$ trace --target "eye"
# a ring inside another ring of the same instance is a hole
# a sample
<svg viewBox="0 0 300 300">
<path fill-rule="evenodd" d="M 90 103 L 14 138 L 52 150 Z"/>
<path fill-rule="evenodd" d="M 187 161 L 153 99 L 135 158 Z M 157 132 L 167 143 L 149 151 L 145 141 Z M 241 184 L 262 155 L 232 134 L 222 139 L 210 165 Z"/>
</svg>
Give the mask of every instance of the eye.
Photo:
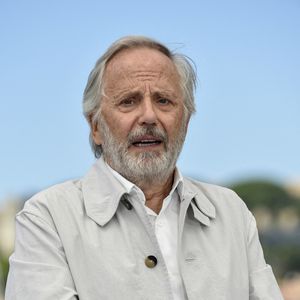
<svg viewBox="0 0 300 300">
<path fill-rule="evenodd" d="M 160 104 L 163 105 L 167 105 L 171 103 L 169 99 L 165 98 L 160 98 L 156 101 Z"/>
<path fill-rule="evenodd" d="M 127 99 L 123 99 L 119 104 L 120 106 L 129 107 L 134 105 L 136 101 L 134 98 L 125 98 Z"/>
</svg>

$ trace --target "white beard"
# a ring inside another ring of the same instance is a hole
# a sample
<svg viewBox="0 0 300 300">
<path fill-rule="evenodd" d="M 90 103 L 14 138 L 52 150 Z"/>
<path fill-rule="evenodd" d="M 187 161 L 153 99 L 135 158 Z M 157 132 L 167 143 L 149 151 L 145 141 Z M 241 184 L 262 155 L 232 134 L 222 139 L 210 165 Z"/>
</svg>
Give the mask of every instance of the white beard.
<svg viewBox="0 0 300 300">
<path fill-rule="evenodd" d="M 102 115 L 100 115 L 99 122 L 99 126 L 102 133 L 103 140 L 102 147 L 102 153 L 105 161 L 117 172 L 130 181 L 138 186 L 142 184 L 152 184 L 156 182 L 162 182 L 168 179 L 172 174 L 175 168 L 177 160 L 184 142 L 186 134 L 185 122 L 184 121 L 173 143 L 170 143 L 166 132 L 152 125 L 148 125 L 139 127 L 135 130 L 129 133 L 126 143 L 119 142 L 111 132 L 107 124 Z M 160 139 L 164 145 L 164 151 L 159 151 L 151 150 L 133 154 L 128 150 L 134 140 L 144 135 L 151 135 Z"/>
</svg>

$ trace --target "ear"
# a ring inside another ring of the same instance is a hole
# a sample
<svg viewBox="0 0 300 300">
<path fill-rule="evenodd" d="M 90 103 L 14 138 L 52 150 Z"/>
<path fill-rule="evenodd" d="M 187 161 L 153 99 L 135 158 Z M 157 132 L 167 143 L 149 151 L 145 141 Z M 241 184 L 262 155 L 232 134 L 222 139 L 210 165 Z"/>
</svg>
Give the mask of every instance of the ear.
<svg viewBox="0 0 300 300">
<path fill-rule="evenodd" d="M 90 124 L 92 136 L 93 140 L 96 145 L 101 145 L 102 141 L 101 133 L 98 122 L 93 122 L 90 118 Z"/>
<path fill-rule="evenodd" d="M 190 117 L 190 114 L 187 118 L 185 126 L 185 131 L 187 132 L 189 125 L 191 115 Z"/>
</svg>

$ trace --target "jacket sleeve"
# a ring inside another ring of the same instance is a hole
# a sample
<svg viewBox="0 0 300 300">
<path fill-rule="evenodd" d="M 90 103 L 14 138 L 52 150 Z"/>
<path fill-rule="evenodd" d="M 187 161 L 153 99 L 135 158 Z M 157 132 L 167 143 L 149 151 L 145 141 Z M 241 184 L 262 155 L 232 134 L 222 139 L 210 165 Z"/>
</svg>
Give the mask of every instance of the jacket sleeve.
<svg viewBox="0 0 300 300">
<path fill-rule="evenodd" d="M 75 289 L 73 281 L 59 236 L 54 228 L 40 217 L 31 213 L 25 212 L 20 212 L 16 218 L 16 232 L 15 251 L 10 258 L 10 267 L 5 296 L 5 300 L 51 300 L 55 299 L 64 300 L 72 300 L 79 299 Z"/>
<path fill-rule="evenodd" d="M 273 273 L 271 266 L 267 265 L 265 261 L 262 248 L 259 240 L 256 222 L 252 214 L 249 211 L 249 218 L 248 237 L 247 241 L 248 251 L 249 277 L 249 300 L 283 300 L 281 293 Z"/>
</svg>

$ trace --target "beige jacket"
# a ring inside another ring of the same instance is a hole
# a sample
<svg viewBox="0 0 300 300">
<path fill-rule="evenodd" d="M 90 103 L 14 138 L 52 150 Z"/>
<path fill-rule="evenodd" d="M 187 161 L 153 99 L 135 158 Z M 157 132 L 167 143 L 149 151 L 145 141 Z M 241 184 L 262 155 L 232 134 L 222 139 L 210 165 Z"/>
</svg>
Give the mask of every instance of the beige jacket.
<svg viewBox="0 0 300 300">
<path fill-rule="evenodd" d="M 67 182 L 53 187 L 36 195 L 26 203 L 24 209 L 16 216 L 16 238 L 15 251 L 10 259 L 10 269 L 6 292 L 6 300 L 77 300 L 128 299 L 171 300 L 172 296 L 168 273 L 154 232 L 141 201 L 133 201 L 124 194 L 124 189 L 108 170 L 100 158 L 82 180 Z M 233 191 L 224 188 L 184 179 L 183 188 L 183 198 L 180 203 L 179 236 L 179 264 L 188 299 L 193 300 L 278 300 L 282 298 L 270 266 L 266 265 L 258 238 L 255 220 L 244 204 Z M 155 256 L 157 260 L 156 266 L 150 268 L 145 265 L 145 259 L 150 255 Z"/>
</svg>

